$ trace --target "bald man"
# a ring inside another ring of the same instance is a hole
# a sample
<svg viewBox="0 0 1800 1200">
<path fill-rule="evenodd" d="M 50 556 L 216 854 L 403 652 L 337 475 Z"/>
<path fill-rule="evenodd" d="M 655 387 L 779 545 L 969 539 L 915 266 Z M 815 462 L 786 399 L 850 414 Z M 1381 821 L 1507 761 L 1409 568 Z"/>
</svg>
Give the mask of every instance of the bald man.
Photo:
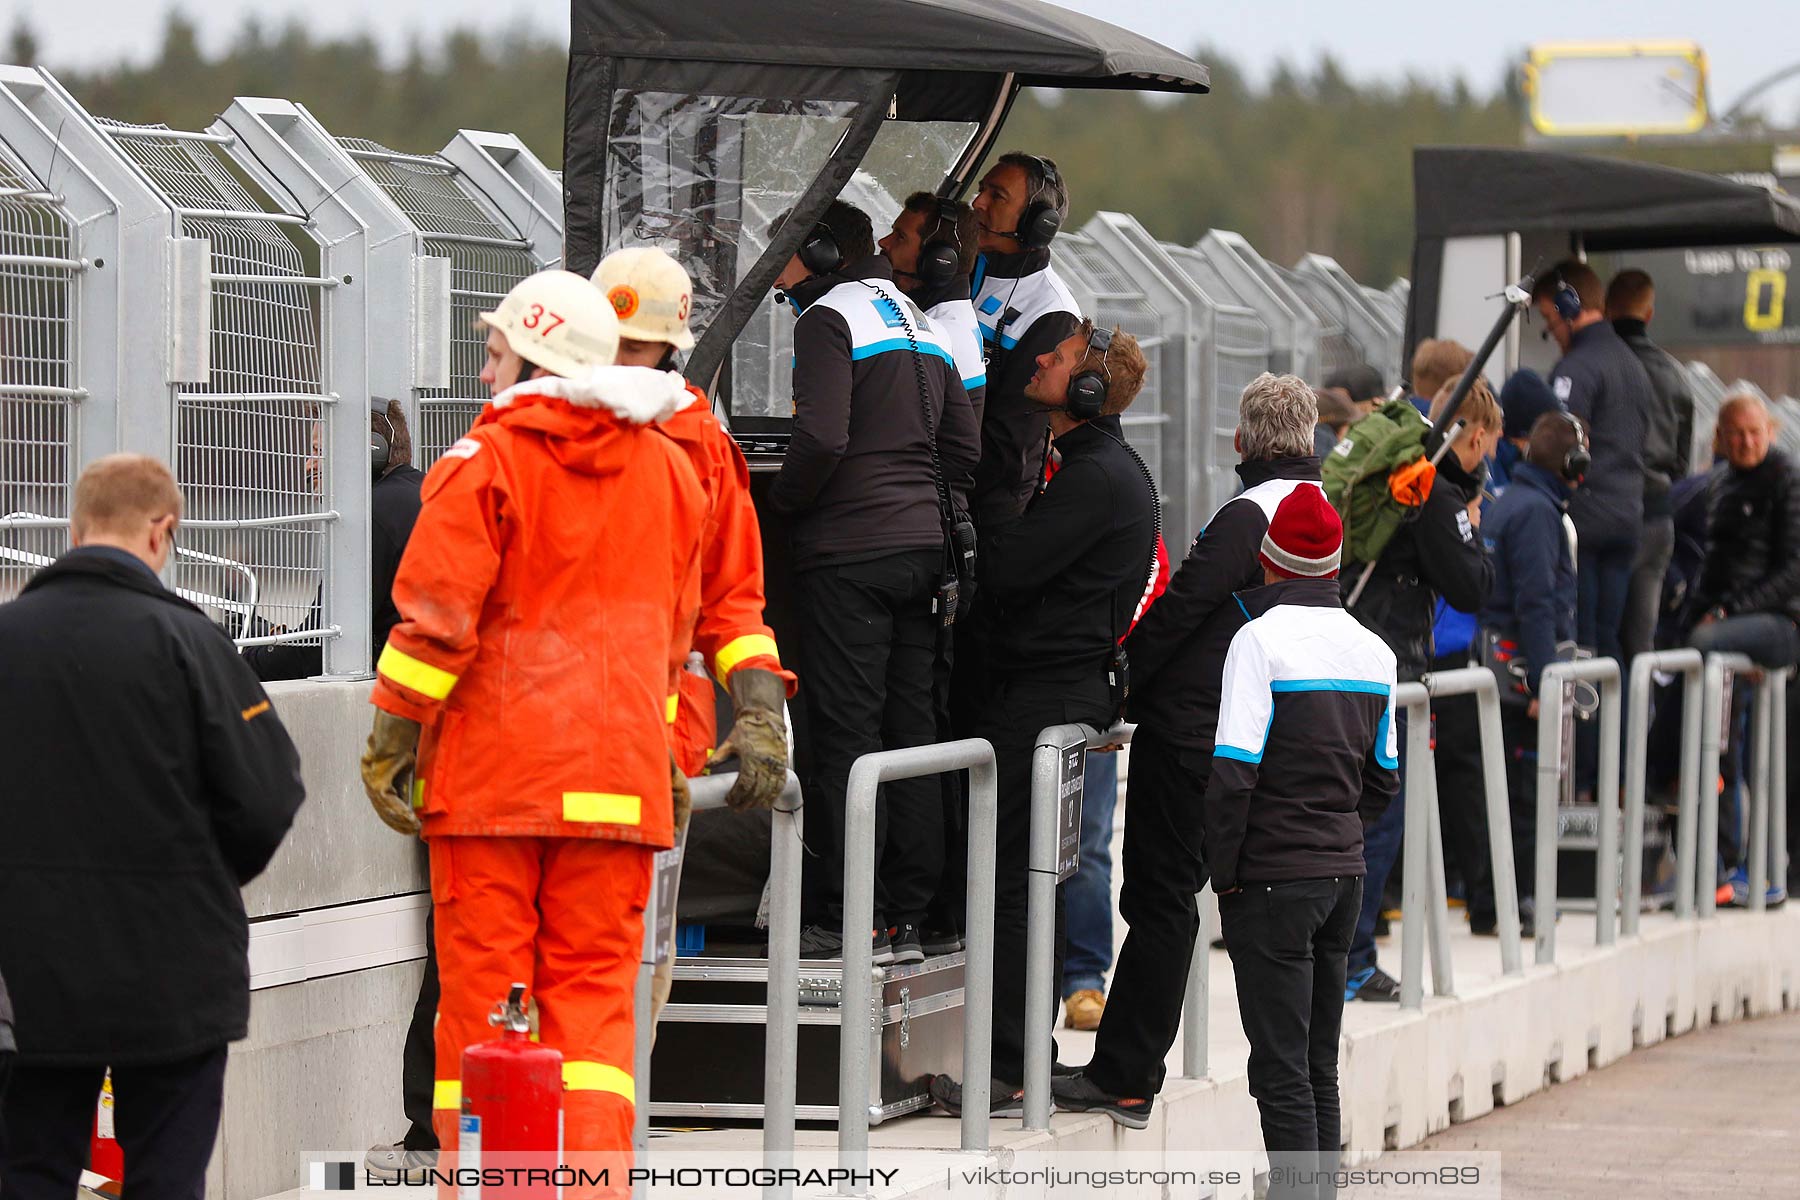
<svg viewBox="0 0 1800 1200">
<path fill-rule="evenodd" d="M 75 1196 L 103 1078 L 110 1065 L 128 1194 L 198 1200 L 218 1129 L 228 1044 L 246 1036 L 249 1008 L 248 929 L 239 889 L 267 866 L 303 800 L 298 754 L 251 669 L 219 627 L 161 583 L 181 518 L 181 496 L 167 467 L 145 456 L 113 454 L 90 465 L 75 485 L 70 551 L 37 573 L 18 598 L 0 609 L 0 727 L 7 730 L 8 785 L 0 801 L 0 961 L 16 1010 L 18 1058 L 1 1114 L 0 1195 L 17 1200 Z"/>
</svg>

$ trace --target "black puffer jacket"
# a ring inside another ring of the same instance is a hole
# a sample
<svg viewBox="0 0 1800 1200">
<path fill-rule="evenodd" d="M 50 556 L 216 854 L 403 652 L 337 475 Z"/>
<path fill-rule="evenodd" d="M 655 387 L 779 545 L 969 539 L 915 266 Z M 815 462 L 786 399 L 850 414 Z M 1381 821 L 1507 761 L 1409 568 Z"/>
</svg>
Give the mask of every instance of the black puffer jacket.
<svg viewBox="0 0 1800 1200">
<path fill-rule="evenodd" d="M 1437 479 L 1417 518 L 1401 525 L 1376 564 L 1352 612 L 1363 625 L 1380 635 L 1396 656 L 1398 678 L 1403 681 L 1418 680 L 1433 658 L 1434 610 L 1439 597 L 1461 612 L 1479 611 L 1492 585 L 1493 570 L 1465 507 L 1480 492 L 1480 482 L 1464 471 L 1453 455 L 1446 455 L 1438 465 Z M 1364 570 L 1359 565 L 1339 576 L 1344 597 L 1352 594 Z"/>
<path fill-rule="evenodd" d="M 1728 616 L 1778 612 L 1800 622 L 1800 484 L 1793 464 L 1781 450 L 1772 448 L 1762 463 L 1748 472 L 1729 468 L 1715 473 L 1709 486 L 1707 550 L 1689 611 L 1690 624 L 1713 607 L 1722 607 Z"/>
<path fill-rule="evenodd" d="M 1645 321 L 1621 317 L 1611 323 L 1644 368 L 1652 386 L 1652 403 L 1645 408 L 1644 471 L 1644 519 L 1666 518 L 1672 513 L 1669 492 L 1673 482 L 1687 474 L 1692 435 L 1694 401 L 1684 371 L 1672 356 L 1650 340 Z"/>
</svg>

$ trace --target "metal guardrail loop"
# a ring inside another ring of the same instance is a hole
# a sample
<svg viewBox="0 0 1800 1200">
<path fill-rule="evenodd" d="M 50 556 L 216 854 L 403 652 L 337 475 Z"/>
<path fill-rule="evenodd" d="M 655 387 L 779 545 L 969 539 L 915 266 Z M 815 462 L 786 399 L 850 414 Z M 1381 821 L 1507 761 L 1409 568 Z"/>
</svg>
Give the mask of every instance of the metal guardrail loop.
<svg viewBox="0 0 1800 1200">
<path fill-rule="evenodd" d="M 1642 897 L 1643 840 L 1647 761 L 1653 685 L 1657 672 L 1676 674 L 1683 680 L 1683 714 L 1679 771 L 1674 908 L 1678 920 L 1693 917 L 1695 900 L 1695 836 L 1699 794 L 1704 662 L 1700 652 L 1689 648 L 1639 654 L 1632 661 L 1627 696 L 1623 870 L 1620 934 L 1629 937 L 1638 934 Z"/>
<path fill-rule="evenodd" d="M 796 1122 L 802 845 L 802 790 L 797 776 L 791 771 L 772 815 L 770 869 L 769 947 L 767 960 L 765 1073 L 763 1096 L 763 1167 L 779 1170 L 793 1166 Z M 654 1030 L 650 1016 L 654 953 L 655 907 L 646 912 L 646 936 L 637 984 L 634 1075 L 637 1094 L 633 1143 L 639 1165 L 643 1165 L 649 1143 L 648 1124 L 651 1102 L 651 1058 Z M 736 779 L 736 772 L 690 779 L 691 812 L 726 809 L 726 796 Z M 780 1200 L 791 1195 L 791 1185 L 772 1183 L 764 1187 L 766 1200 Z"/>
<path fill-rule="evenodd" d="M 1030 809 L 1027 910 L 1026 1006 L 1024 1032 L 1024 1129 L 1047 1130 L 1052 1104 L 1050 1087 L 1054 1007 L 1054 919 L 1058 866 L 1059 803 L 1058 778 L 1062 748 L 1083 741 L 1089 751 L 1129 745 L 1136 727 L 1122 723 L 1103 731 L 1080 723 L 1047 727 L 1038 735 L 1033 753 Z"/>
<path fill-rule="evenodd" d="M 1746 655 L 1733 653 L 1712 653 L 1705 658 L 1700 748 L 1705 770 L 1700 782 L 1696 860 L 1693 865 L 1694 911 L 1701 920 L 1711 919 L 1716 915 L 1718 872 L 1718 830 L 1721 776 L 1719 758 L 1726 748 L 1729 696 L 1725 685 L 1728 674 L 1755 671 L 1755 664 Z"/>
<path fill-rule="evenodd" d="M 1558 796 L 1562 774 L 1561 745 L 1564 682 L 1583 680 L 1600 684 L 1597 842 L 1595 875 L 1597 943 L 1605 946 L 1615 941 L 1615 908 L 1618 897 L 1618 854 L 1621 680 L 1618 662 L 1609 657 L 1552 663 L 1545 667 L 1539 689 L 1535 898 L 1536 920 L 1536 961 L 1540 964 L 1554 963 L 1557 898 Z"/>
<path fill-rule="evenodd" d="M 1403 911 L 1410 916 L 1402 921 L 1401 1008 L 1418 1011 L 1423 1005 L 1423 974 L 1426 940 L 1429 933 L 1434 995 L 1449 996 L 1455 991 L 1450 951 L 1447 900 L 1434 757 L 1431 747 L 1430 691 L 1423 682 L 1397 685 L 1392 707 L 1408 714 L 1404 791 L 1403 880 Z M 1424 911 L 1426 920 L 1416 919 Z"/>
<path fill-rule="evenodd" d="M 852 1035 L 867 1022 L 874 995 L 871 931 L 874 927 L 875 819 L 878 788 L 882 783 L 967 770 L 970 774 L 965 939 L 962 1150 L 987 1150 L 991 1085 L 991 1040 L 994 981 L 996 863 L 990 848 L 997 842 L 997 774 L 994 747 L 984 739 L 963 740 L 866 754 L 853 763 L 846 792 L 843 955 L 840 1005 L 839 1166 L 849 1171 L 867 1172 L 870 1122 L 880 1119 L 868 1103 L 876 1034 Z"/>
</svg>

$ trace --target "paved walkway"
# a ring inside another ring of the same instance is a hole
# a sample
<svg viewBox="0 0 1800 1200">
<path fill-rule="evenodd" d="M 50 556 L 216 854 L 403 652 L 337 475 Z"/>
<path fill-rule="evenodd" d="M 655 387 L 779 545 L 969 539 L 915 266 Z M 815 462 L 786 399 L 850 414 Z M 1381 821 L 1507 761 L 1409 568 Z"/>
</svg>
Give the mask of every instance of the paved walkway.
<svg viewBox="0 0 1800 1200">
<path fill-rule="evenodd" d="M 1415 1149 L 1422 1151 L 1499 1151 L 1505 1200 L 1585 1200 L 1800 1196 L 1800 1012 L 1702 1029 L 1635 1052 L 1616 1063 L 1429 1138 Z"/>
</svg>

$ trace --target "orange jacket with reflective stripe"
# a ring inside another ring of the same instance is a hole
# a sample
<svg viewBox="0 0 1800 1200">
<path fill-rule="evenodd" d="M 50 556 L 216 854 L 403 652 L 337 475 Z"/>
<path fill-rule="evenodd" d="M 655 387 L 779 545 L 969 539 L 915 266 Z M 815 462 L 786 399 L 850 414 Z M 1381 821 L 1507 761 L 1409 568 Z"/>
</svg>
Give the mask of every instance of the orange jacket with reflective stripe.
<svg viewBox="0 0 1800 1200">
<path fill-rule="evenodd" d="M 700 611 L 693 642 L 713 676 L 723 684 L 740 666 L 768 670 L 783 676 L 790 696 L 796 689 L 795 675 L 783 669 L 772 630 L 764 623 L 765 594 L 760 526 L 750 495 L 748 467 L 740 450 L 713 415 L 703 390 L 689 384 L 686 406 L 658 426 L 688 454 L 707 496 L 709 510 L 702 550 Z M 682 680 L 683 699 L 678 705 L 675 736 L 678 762 L 687 774 L 699 773 L 717 740 L 711 689 L 690 674 Z"/>
<path fill-rule="evenodd" d="M 400 617 L 379 662 L 373 703 L 423 723 L 415 798 L 427 835 L 594 837 L 664 846 L 672 844 L 667 703 L 693 635 L 706 498 L 686 454 L 644 423 L 666 414 L 679 397 L 668 393 L 667 375 L 638 368 L 608 368 L 586 382 L 539 379 L 501 396 L 433 467 L 423 487 L 423 506 L 394 585 Z"/>
</svg>

